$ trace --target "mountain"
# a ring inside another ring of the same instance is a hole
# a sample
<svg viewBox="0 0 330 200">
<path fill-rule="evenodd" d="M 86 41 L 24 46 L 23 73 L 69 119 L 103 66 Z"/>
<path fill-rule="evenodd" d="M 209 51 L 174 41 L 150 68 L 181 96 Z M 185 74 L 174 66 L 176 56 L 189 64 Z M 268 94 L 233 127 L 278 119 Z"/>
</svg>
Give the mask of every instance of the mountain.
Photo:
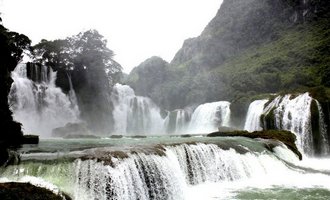
<svg viewBox="0 0 330 200">
<path fill-rule="evenodd" d="M 149 59 L 138 66 L 127 77 L 126 82 L 135 90 L 138 95 L 145 95 L 150 97 L 165 109 L 174 109 L 201 103 L 222 100 L 228 100 L 234 103 L 241 102 L 260 94 L 300 90 L 308 90 L 312 88 L 322 86 L 327 92 L 330 85 L 330 28 L 330 2 L 318 0 L 224 0 L 218 12 L 198 37 L 187 39 L 170 63 L 158 62 L 150 62 L 153 58 Z M 155 81 L 146 81 L 155 75 L 162 78 Z"/>
</svg>

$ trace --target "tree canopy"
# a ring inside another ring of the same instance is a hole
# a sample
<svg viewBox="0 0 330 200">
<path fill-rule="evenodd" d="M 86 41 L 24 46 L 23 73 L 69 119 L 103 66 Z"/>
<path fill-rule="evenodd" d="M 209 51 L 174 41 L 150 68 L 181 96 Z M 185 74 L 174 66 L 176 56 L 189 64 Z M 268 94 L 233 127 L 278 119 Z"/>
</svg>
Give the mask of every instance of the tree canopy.
<svg viewBox="0 0 330 200">
<path fill-rule="evenodd" d="M 70 88 L 68 76 L 71 78 L 73 87 L 76 92 L 79 106 L 81 113 L 81 117 L 88 123 L 90 129 L 102 132 L 111 130 L 111 108 L 110 95 L 112 86 L 119 81 L 122 73 L 122 67 L 113 59 L 114 53 L 107 46 L 107 40 L 95 30 L 89 30 L 67 38 L 51 41 L 43 40 L 33 47 L 32 54 L 35 62 L 52 67 L 53 70 L 57 71 L 57 76 L 56 85 L 60 87 L 67 93 Z"/>
</svg>

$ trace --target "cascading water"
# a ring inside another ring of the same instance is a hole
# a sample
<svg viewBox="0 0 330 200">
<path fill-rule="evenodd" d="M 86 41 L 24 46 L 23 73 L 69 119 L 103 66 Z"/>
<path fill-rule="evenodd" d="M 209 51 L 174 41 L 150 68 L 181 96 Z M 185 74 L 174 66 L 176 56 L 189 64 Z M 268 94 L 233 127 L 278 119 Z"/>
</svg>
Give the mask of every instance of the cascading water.
<svg viewBox="0 0 330 200">
<path fill-rule="evenodd" d="M 244 130 L 246 130 L 250 132 L 262 130 L 260 118 L 263 113 L 264 107 L 268 100 L 257 100 L 253 102 L 249 106 L 246 119 L 244 127 Z"/>
<path fill-rule="evenodd" d="M 113 89 L 112 100 L 114 107 L 113 113 L 115 124 L 115 134 L 141 134 L 149 133 L 153 134 L 166 133 L 205 133 L 213 131 L 216 131 L 219 126 L 229 126 L 230 118 L 230 103 L 225 101 L 216 102 L 203 104 L 199 106 L 192 112 L 190 108 L 184 109 L 179 109 L 172 111 L 168 111 L 166 117 L 162 117 L 160 108 L 148 98 L 139 96 L 136 96 L 133 89 L 126 85 L 116 84 Z"/>
<path fill-rule="evenodd" d="M 9 96 L 9 104 L 13 112 L 13 116 L 15 120 L 22 123 L 24 133 L 34 134 L 38 134 L 43 137 L 49 137 L 51 132 L 54 128 L 61 127 L 70 122 L 75 122 L 79 121 L 79 111 L 76 102 L 70 100 L 55 84 L 56 76 L 56 72 L 54 72 L 49 67 L 30 64 L 28 70 L 26 64 L 19 64 L 12 73 L 13 82 Z M 70 93 L 74 93 L 73 89 Z"/>
<path fill-rule="evenodd" d="M 254 131 L 259 130 L 260 127 L 256 126 L 260 120 L 260 118 L 262 115 L 271 119 L 271 121 L 262 121 L 264 127 L 267 129 L 269 128 L 267 123 L 272 123 L 274 127 L 272 128 L 287 130 L 292 132 L 296 134 L 297 139 L 296 143 L 300 151 L 306 155 L 310 156 L 314 155 L 314 151 L 315 149 L 313 141 L 312 123 L 311 114 L 311 105 L 313 100 L 317 103 L 319 119 L 319 128 L 322 141 L 320 143 L 321 147 L 321 154 L 326 155 L 329 151 L 329 145 L 327 135 L 326 127 L 324 122 L 322 109 L 317 100 L 310 97 L 308 93 L 305 93 L 294 97 L 291 95 L 280 96 L 276 97 L 273 101 L 269 102 L 267 106 L 263 108 L 267 102 L 264 100 L 258 100 L 251 103 L 249 108 L 248 115 L 246 120 L 244 129 L 250 131 Z M 252 106 L 254 111 L 251 111 Z M 255 118 L 252 120 L 250 119 Z"/>
<path fill-rule="evenodd" d="M 218 130 L 218 127 L 222 126 L 226 126 L 229 127 L 230 125 L 230 103 L 226 101 L 220 101 L 218 102 L 208 103 L 200 105 L 196 109 L 193 113 L 189 124 L 188 131 L 190 133 L 206 133 Z"/>
<path fill-rule="evenodd" d="M 148 133 L 155 134 L 164 133 L 164 120 L 161 115 L 161 110 L 148 98 L 144 97 L 136 96 L 133 89 L 126 85 L 116 84 L 113 89 L 111 98 L 114 106 L 113 115 L 115 123 L 115 134 L 128 134 L 132 133 L 137 134 L 144 134 Z"/>
<path fill-rule="evenodd" d="M 313 155 L 313 145 L 311 127 L 311 114 L 310 110 L 312 99 L 307 92 L 304 94 L 300 95 L 295 98 L 291 99 L 291 95 L 285 95 L 282 99 L 278 106 L 274 111 L 276 127 L 280 129 L 288 130 L 296 134 L 297 140 L 297 144 L 298 148 L 304 152 L 309 155 Z"/>
<path fill-rule="evenodd" d="M 319 171 L 315 174 L 293 165 L 298 162 L 297 157 L 283 145 L 279 144 L 273 150 L 275 154 L 268 150 L 262 142 L 238 138 L 234 140 L 231 138 L 231 143 L 235 141 L 238 146 L 245 145 L 246 153 L 239 153 L 232 148 L 226 150 L 215 144 L 209 144 L 203 143 L 167 145 L 161 148 L 162 153 L 150 152 L 148 154 L 137 151 L 133 153 L 122 153 L 123 157 L 112 157 L 109 151 L 105 160 L 101 161 L 95 158 L 69 160 L 61 158 L 54 160 L 35 160 L 38 156 L 42 158 L 42 153 L 33 153 L 33 161 L 23 160 L 22 164 L 5 168 L 0 170 L 1 176 L 0 181 L 31 181 L 45 183 L 51 186 L 58 186 L 60 190 L 67 192 L 74 199 L 84 200 L 97 199 L 101 200 L 112 199 L 120 200 L 143 199 L 173 199 L 177 200 L 184 199 L 200 199 L 195 188 L 204 185 L 217 184 L 215 191 L 220 191 L 214 196 L 203 195 L 204 199 L 212 199 L 216 198 L 229 199 L 226 194 L 221 192 L 224 188 L 236 183 L 239 189 L 244 180 L 247 186 L 260 188 L 277 186 L 302 187 L 306 184 L 308 188 L 314 185 L 330 189 L 329 181 L 329 174 Z M 208 186 L 208 193 L 213 193 L 213 188 Z M 309 179 L 305 183 L 300 180 Z"/>
<path fill-rule="evenodd" d="M 187 133 L 187 130 L 191 116 L 192 111 L 189 109 L 178 109 L 168 113 L 167 117 L 165 119 L 165 124 L 166 132 L 169 133 L 176 133 L 178 134 L 183 133 Z"/>
</svg>

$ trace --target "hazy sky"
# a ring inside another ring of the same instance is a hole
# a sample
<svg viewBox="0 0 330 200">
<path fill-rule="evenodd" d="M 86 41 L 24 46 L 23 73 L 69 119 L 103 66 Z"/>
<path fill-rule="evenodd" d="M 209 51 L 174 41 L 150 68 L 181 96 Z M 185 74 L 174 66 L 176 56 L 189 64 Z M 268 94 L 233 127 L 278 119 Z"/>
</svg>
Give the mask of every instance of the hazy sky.
<svg viewBox="0 0 330 200">
<path fill-rule="evenodd" d="M 42 39 L 52 40 L 74 35 L 89 29 L 97 29 L 108 41 L 108 47 L 116 53 L 115 60 L 119 62 L 123 67 L 125 72 L 129 72 L 133 68 L 151 56 L 159 56 L 168 61 L 171 61 L 173 57 L 182 45 L 183 41 L 188 38 L 198 36 L 211 19 L 214 17 L 221 4 L 222 0 L 0 0 L 0 11 L 4 26 L 13 31 L 25 34 L 32 40 L 33 44 L 37 43 Z"/>
</svg>

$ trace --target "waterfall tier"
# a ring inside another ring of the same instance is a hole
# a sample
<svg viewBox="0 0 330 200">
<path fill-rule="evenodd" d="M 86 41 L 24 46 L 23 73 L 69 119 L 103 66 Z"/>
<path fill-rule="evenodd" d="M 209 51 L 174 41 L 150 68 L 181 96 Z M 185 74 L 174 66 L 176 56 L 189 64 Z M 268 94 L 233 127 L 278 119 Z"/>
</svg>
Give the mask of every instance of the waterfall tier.
<svg viewBox="0 0 330 200">
<path fill-rule="evenodd" d="M 189 124 L 189 129 L 188 127 L 189 132 L 198 133 L 206 133 L 215 131 L 221 126 L 225 126 L 229 127 L 230 125 L 230 103 L 226 101 L 220 101 L 218 102 L 208 103 L 198 106 L 192 115 L 191 120 Z"/>
<path fill-rule="evenodd" d="M 252 102 L 249 107 L 248 109 L 247 116 L 244 127 L 244 130 L 246 130 L 250 132 L 263 130 L 262 129 L 260 120 L 260 116 L 263 114 L 264 106 L 268 101 L 269 100 L 257 100 L 253 102 Z"/>
<path fill-rule="evenodd" d="M 310 97 L 308 93 L 304 93 L 297 96 L 290 95 L 280 96 L 277 97 L 271 101 L 263 100 L 258 100 L 251 103 L 249 109 L 246 120 L 244 129 L 250 131 L 254 131 L 262 129 L 261 126 L 265 129 L 278 129 L 287 130 L 295 133 L 297 139 L 296 143 L 300 151 L 309 156 L 314 156 L 316 149 L 319 149 L 317 153 L 323 155 L 327 155 L 329 152 L 329 145 L 326 126 L 324 121 L 322 109 L 318 101 Z M 312 119 L 313 102 L 316 102 L 316 109 L 317 114 Z M 316 128 L 312 126 L 312 122 L 317 120 Z"/>
<path fill-rule="evenodd" d="M 161 115 L 161 110 L 153 103 L 151 99 L 144 97 L 136 96 L 133 89 L 126 85 L 116 84 L 113 89 L 112 96 L 112 101 L 114 106 L 113 115 L 115 123 L 115 134 L 143 134 L 147 133 L 156 134 L 164 133 L 164 121 L 165 121 Z"/>
<path fill-rule="evenodd" d="M 260 143 L 249 139 L 239 139 L 230 142 L 233 144 L 240 145 L 244 144 L 246 149 L 244 153 L 239 153 L 232 148 L 225 150 L 215 144 L 195 143 L 197 144 L 184 144 L 163 146 L 163 153 L 145 153 L 137 151 L 133 153 L 121 153 L 111 154 L 111 152 L 107 152 L 108 157 L 107 160 L 99 161 L 92 156 L 91 159 L 76 159 L 73 161 L 66 159 L 58 159 L 54 161 L 43 160 L 41 153 L 36 154 L 32 161 L 26 160 L 20 165 L 7 167 L 1 175 L 9 180 L 22 181 L 36 181 L 38 179 L 48 187 L 56 185 L 63 191 L 67 192 L 75 199 L 83 200 L 92 199 L 121 199 L 125 200 L 136 199 L 188 199 L 190 188 L 193 186 L 208 183 L 228 183 L 262 177 L 287 174 L 291 175 L 297 173 L 290 169 L 280 158 L 282 153 L 287 158 L 297 161 L 297 157 L 290 151 L 281 145 L 277 147 L 281 150 L 281 154 L 275 156 Z"/>
<path fill-rule="evenodd" d="M 71 87 L 70 93 L 70 97 L 63 93 L 61 89 L 55 86 L 56 72 L 53 72 L 51 68 L 44 66 L 31 64 L 27 65 L 20 63 L 12 73 L 13 82 L 9 96 L 9 104 L 13 113 L 14 120 L 21 122 L 23 126 L 23 132 L 30 134 L 38 134 L 43 137 L 49 137 L 51 132 L 54 128 L 61 127 L 70 122 L 75 122 L 79 121 L 79 111 L 75 97 L 74 91 Z"/>
<path fill-rule="evenodd" d="M 146 97 L 136 96 L 133 89 L 126 85 L 116 84 L 113 89 L 112 100 L 114 107 L 113 113 L 115 124 L 115 134 L 154 134 L 177 133 L 206 133 L 216 131 L 219 126 L 230 126 L 230 103 L 225 101 L 216 102 L 203 104 L 197 107 L 194 111 L 190 108 L 171 111 L 163 111 L 150 99 Z"/>
</svg>

